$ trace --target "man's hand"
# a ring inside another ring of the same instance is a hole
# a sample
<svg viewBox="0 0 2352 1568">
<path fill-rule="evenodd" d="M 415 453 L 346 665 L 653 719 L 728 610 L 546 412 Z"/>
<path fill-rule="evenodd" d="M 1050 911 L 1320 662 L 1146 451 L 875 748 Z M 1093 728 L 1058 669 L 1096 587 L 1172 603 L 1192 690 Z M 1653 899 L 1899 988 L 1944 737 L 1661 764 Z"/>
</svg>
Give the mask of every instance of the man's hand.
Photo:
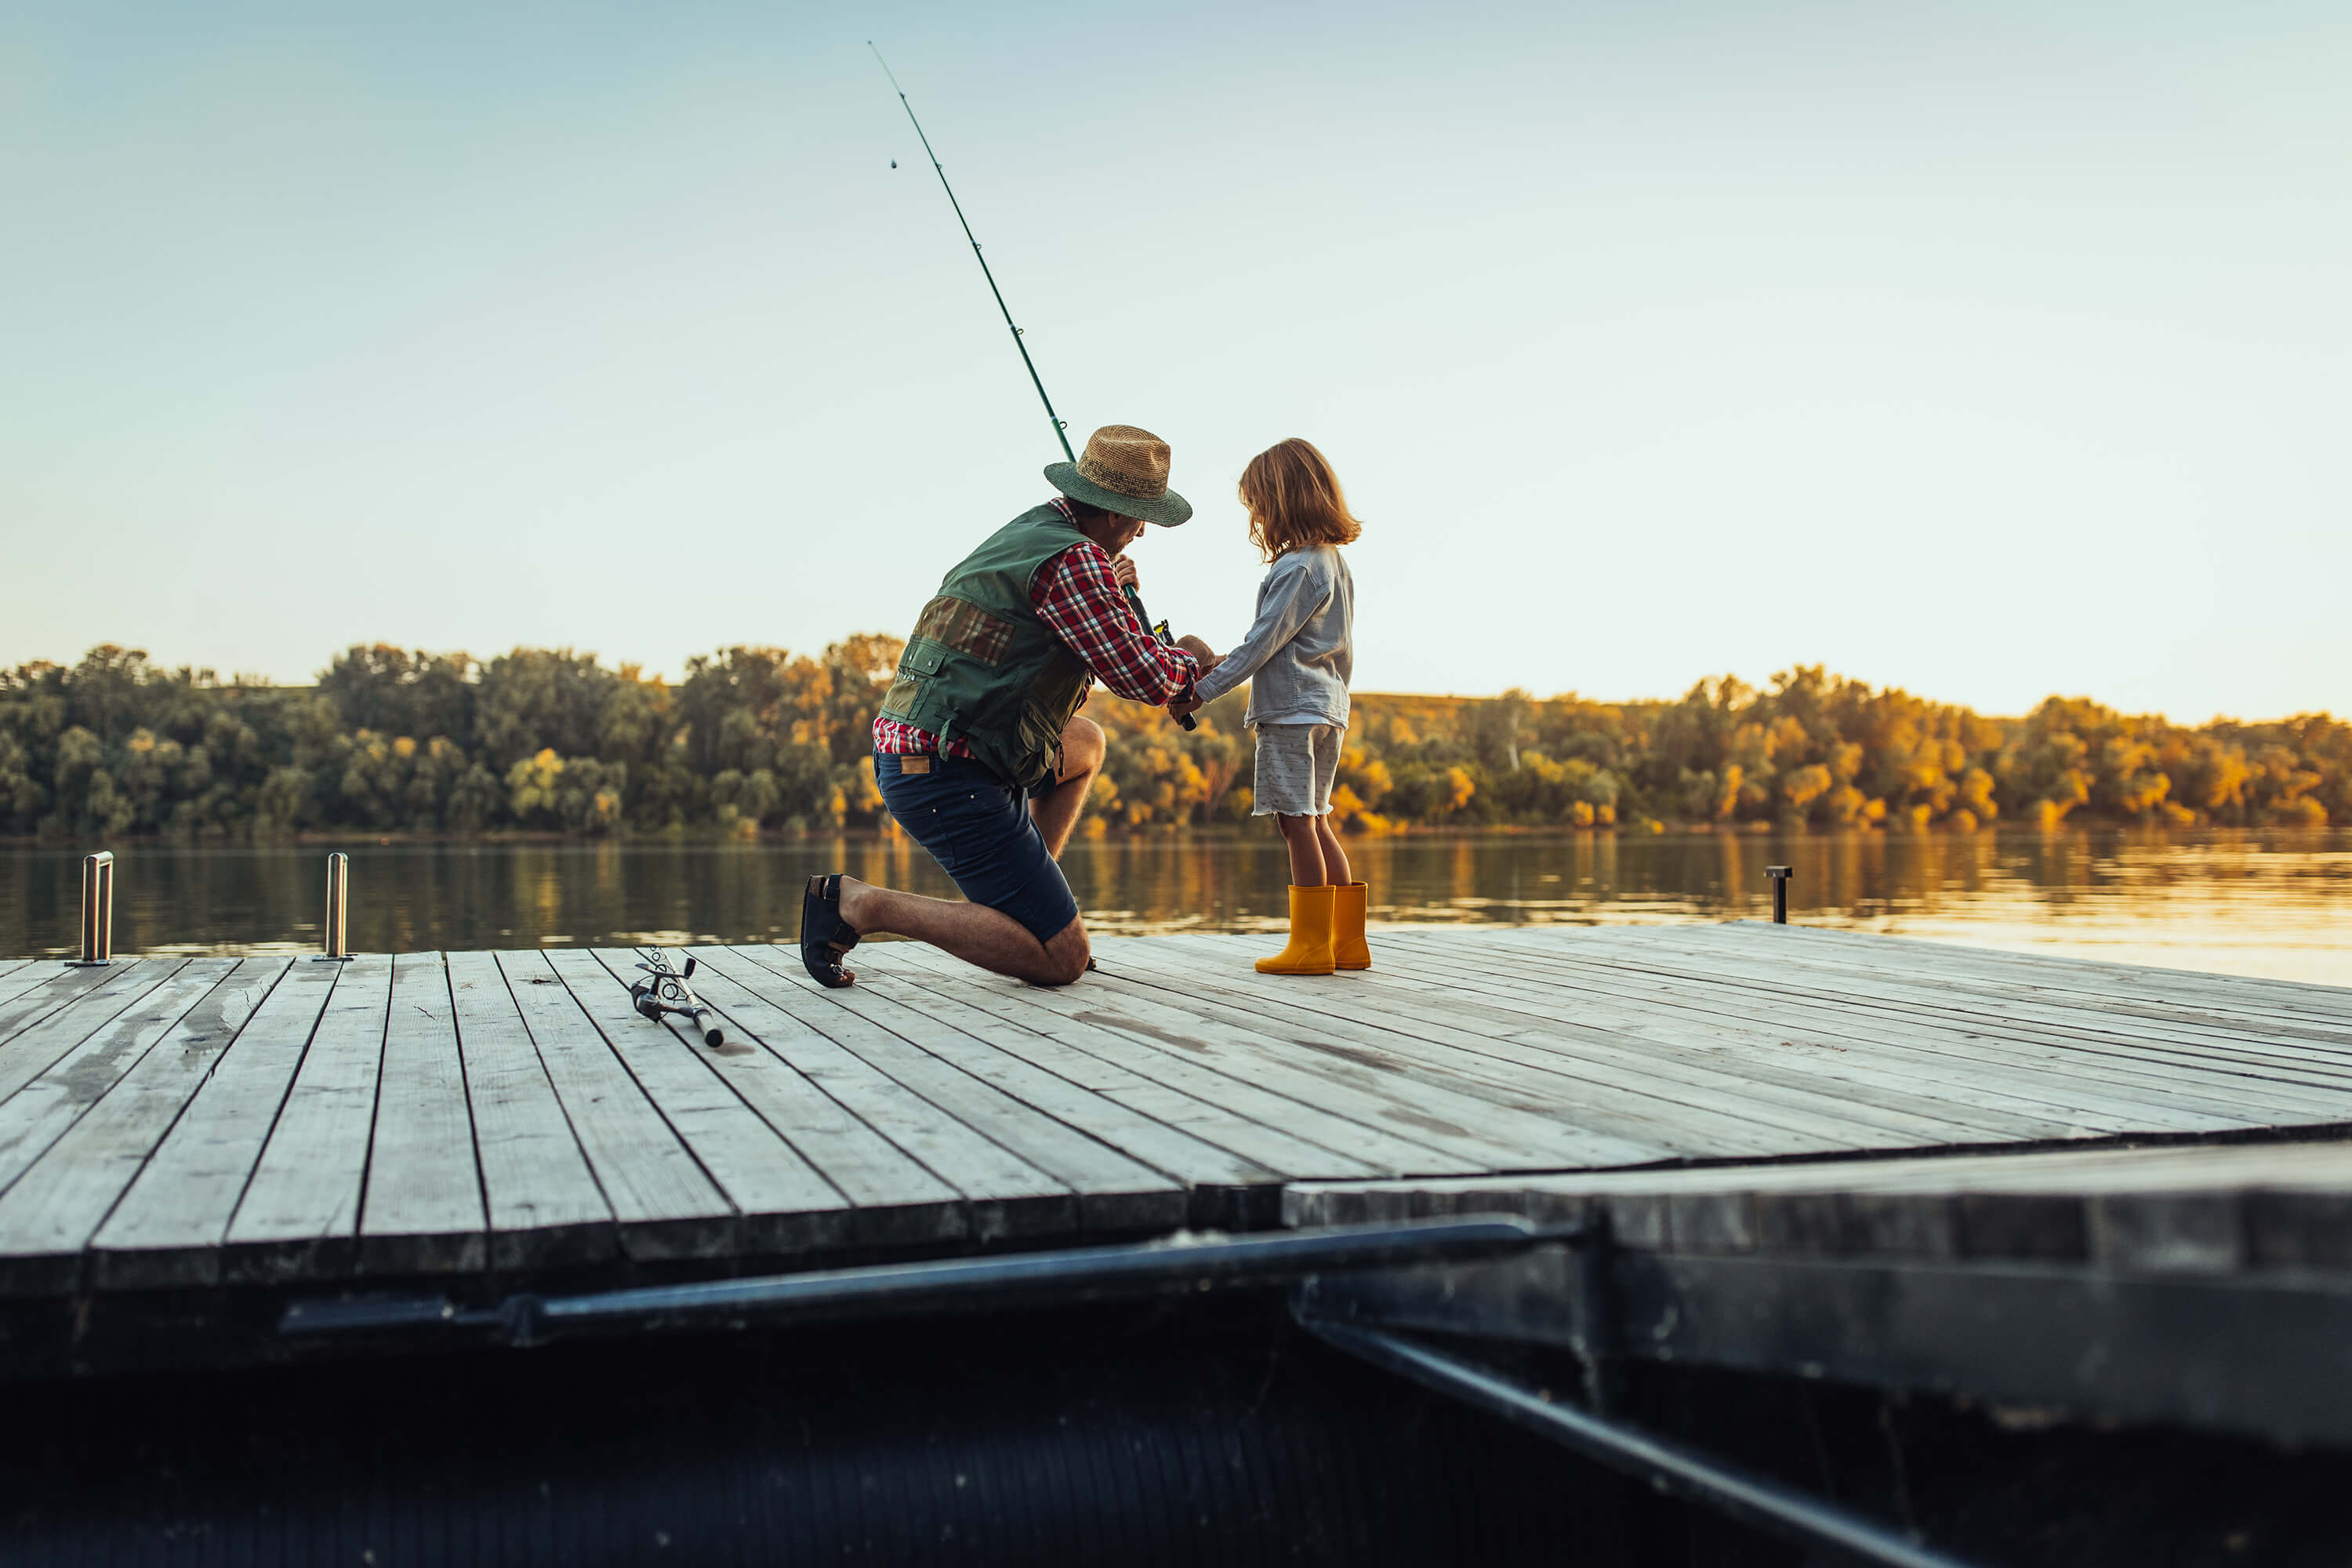
<svg viewBox="0 0 2352 1568">
<path fill-rule="evenodd" d="M 1139 590 L 1139 580 L 1136 565 L 1133 560 L 1123 553 L 1112 559 L 1112 570 L 1115 581 L 1123 588 Z"/>
<path fill-rule="evenodd" d="M 1171 699 L 1166 705 L 1171 716 L 1180 718 L 1197 712 L 1204 704 L 1197 696 L 1184 696 Z"/>
</svg>

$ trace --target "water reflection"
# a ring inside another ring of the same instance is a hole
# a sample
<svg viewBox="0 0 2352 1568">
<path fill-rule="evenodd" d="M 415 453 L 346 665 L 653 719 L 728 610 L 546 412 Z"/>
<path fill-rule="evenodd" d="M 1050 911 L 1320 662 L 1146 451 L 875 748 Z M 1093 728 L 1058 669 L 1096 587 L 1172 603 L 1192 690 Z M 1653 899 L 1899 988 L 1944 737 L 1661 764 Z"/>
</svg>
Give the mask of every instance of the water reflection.
<svg viewBox="0 0 2352 1568">
<path fill-rule="evenodd" d="M 1767 863 L 1793 866 L 1792 919 L 1900 934 L 2352 984 L 2352 832 L 2226 831 L 2161 836 L 2094 828 L 2067 834 L 1620 836 L 1581 833 L 1353 840 L 1349 846 L 1377 920 L 1393 922 L 1630 922 L 1768 916 Z M 808 874 L 836 868 L 923 893 L 953 891 L 929 858 L 902 837 L 757 844 L 359 844 L 232 848 L 133 846 L 118 852 L 116 946 L 122 952 L 297 951 L 318 945 L 327 850 L 352 855 L 352 945 L 361 951 L 790 938 L 797 927 L 799 891 Z M 1064 864 L 1093 928 L 1113 933 L 1272 929 L 1285 918 L 1286 859 L 1272 836 L 1236 838 L 1136 838 L 1076 843 Z M 75 943 L 79 858 L 74 850 L 0 850 L 0 954 L 64 954 Z"/>
</svg>

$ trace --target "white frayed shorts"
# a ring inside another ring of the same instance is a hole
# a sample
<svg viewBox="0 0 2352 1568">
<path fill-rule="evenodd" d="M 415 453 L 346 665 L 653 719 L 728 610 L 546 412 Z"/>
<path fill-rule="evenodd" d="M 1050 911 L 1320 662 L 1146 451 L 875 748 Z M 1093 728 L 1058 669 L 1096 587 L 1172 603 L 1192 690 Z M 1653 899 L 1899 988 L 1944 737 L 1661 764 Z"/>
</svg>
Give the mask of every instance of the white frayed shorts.
<svg viewBox="0 0 2352 1568">
<path fill-rule="evenodd" d="M 1318 723 L 1262 724 L 1255 728 L 1255 774 L 1253 816 L 1319 816 L 1328 813 L 1345 733 L 1344 727 Z"/>
</svg>

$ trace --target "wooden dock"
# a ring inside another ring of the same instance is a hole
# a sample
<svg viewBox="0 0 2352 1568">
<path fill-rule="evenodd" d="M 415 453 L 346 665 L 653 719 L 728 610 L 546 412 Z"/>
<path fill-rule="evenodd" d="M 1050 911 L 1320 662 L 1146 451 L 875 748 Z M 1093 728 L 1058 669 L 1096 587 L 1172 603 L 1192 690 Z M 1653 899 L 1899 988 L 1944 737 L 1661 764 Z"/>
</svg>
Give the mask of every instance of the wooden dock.
<svg viewBox="0 0 2352 1568">
<path fill-rule="evenodd" d="M 1273 980 L 1249 968 L 1265 938 L 1196 936 L 1103 942 L 1100 972 L 1063 991 L 1002 983 L 912 942 L 861 947 L 857 987 L 828 993 L 805 979 L 791 949 L 698 948 L 700 994 L 721 1013 L 727 1042 L 715 1050 L 630 1008 L 631 950 L 373 954 L 342 963 L 275 958 L 136 958 L 99 970 L 0 960 L 0 1298 L 485 1277 L 504 1283 L 645 1264 L 737 1268 L 998 1247 L 1062 1247 L 1199 1227 L 1280 1224 L 1285 1193 L 1341 1184 L 1293 1213 L 1339 1217 L 1341 1190 L 1378 1193 L 1381 1184 L 2165 1140 L 2189 1142 L 2352 1125 L 2352 991 L 2048 959 L 1792 928 L 1742 925 L 1384 931 L 1370 974 Z"/>
</svg>

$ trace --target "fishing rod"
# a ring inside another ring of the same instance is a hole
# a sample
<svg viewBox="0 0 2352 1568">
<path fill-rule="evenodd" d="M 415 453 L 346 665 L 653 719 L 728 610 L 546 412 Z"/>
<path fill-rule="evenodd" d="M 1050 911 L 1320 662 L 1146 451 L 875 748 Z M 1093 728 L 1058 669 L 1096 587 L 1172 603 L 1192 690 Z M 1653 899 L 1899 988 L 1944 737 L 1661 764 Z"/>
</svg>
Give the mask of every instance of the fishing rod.
<svg viewBox="0 0 2352 1568">
<path fill-rule="evenodd" d="M 1024 342 L 1023 330 L 1016 325 L 968 221 L 904 91 L 871 39 L 867 47 L 873 51 L 905 109 L 975 256 L 1051 423 L 1066 461 L 1076 462 L 1066 436 L 1066 423 L 1057 416 Z"/>
<path fill-rule="evenodd" d="M 1025 344 L 1024 331 L 1017 326 L 958 200 L 907 96 L 874 42 L 867 43 L 905 110 L 932 165 L 986 279 L 1067 461 L 1077 461 L 1066 437 L 1066 424 L 1056 414 Z M 1153 623 L 1133 584 L 1122 584 L 1124 595 L 1140 623 L 1165 646 L 1175 646 L 1167 621 Z M 1181 715 L 1176 721 L 1187 731 L 1197 728 L 1193 715 Z"/>
</svg>

